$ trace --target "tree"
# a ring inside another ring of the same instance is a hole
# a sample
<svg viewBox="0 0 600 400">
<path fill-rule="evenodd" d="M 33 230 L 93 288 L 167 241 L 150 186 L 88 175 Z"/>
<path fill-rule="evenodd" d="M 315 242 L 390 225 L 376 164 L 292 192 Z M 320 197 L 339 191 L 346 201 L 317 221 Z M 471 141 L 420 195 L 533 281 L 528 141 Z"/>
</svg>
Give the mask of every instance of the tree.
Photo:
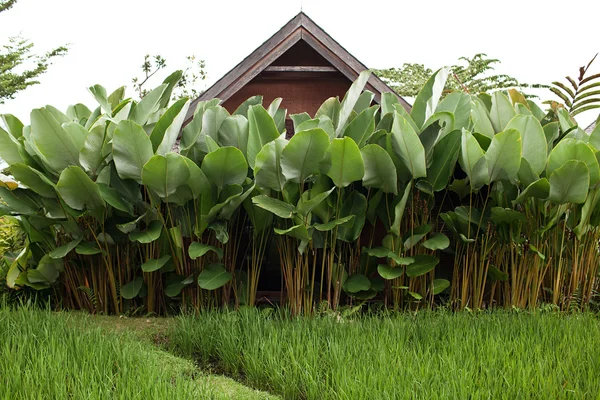
<svg viewBox="0 0 600 400">
<path fill-rule="evenodd" d="M 202 91 L 195 86 L 201 81 L 205 80 L 207 76 L 205 69 L 205 60 L 196 60 L 196 56 L 187 56 L 187 65 L 180 80 L 178 82 L 173 93 L 173 98 L 178 99 L 184 97 L 194 98 L 199 96 Z M 143 73 L 143 77 L 133 77 L 132 82 L 135 90 L 140 98 L 144 97 L 149 91 L 143 86 L 158 72 L 167 67 L 166 59 L 159 55 L 150 56 L 148 53 L 144 58 L 144 62 L 141 67 Z"/>
<path fill-rule="evenodd" d="M 52 59 L 66 54 L 68 50 L 65 46 L 58 47 L 42 55 L 36 55 L 32 53 L 34 44 L 28 40 L 20 36 L 15 36 L 8 39 L 8 43 L 0 48 L 0 104 L 3 104 L 6 100 L 15 98 L 16 94 L 21 91 L 32 85 L 39 84 L 38 77 L 46 72 L 51 63 Z M 16 4 L 18 0 L 0 0 L 0 13 L 8 10 Z"/>
<path fill-rule="evenodd" d="M 496 59 L 489 59 L 485 53 L 478 53 L 471 58 L 465 57 L 459 57 L 460 61 L 466 62 L 466 66 L 462 65 L 456 65 L 450 66 L 452 78 L 447 80 L 444 92 L 447 93 L 458 90 L 474 94 L 512 88 L 517 88 L 521 91 L 525 88 L 547 88 L 547 86 L 539 84 L 529 84 L 520 82 L 514 77 L 504 74 L 490 74 L 494 69 L 494 65 L 501 62 Z M 400 68 L 394 68 L 375 70 L 374 72 L 396 91 L 400 96 L 415 97 L 425 83 L 433 73 L 433 69 L 427 68 L 422 64 L 406 63 Z M 538 97 L 530 94 L 525 94 L 526 97 Z"/>
</svg>

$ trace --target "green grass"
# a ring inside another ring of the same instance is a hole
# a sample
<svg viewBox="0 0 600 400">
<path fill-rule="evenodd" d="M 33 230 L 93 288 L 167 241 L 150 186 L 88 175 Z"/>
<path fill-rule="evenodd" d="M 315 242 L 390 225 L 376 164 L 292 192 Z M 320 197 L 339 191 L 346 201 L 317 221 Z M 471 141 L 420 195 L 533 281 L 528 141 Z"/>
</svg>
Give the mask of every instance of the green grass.
<svg viewBox="0 0 600 400">
<path fill-rule="evenodd" d="M 462 313 L 428 312 L 348 319 L 331 317 L 290 319 L 253 310 L 239 312 L 215 313 L 180 317 L 170 328 L 170 343 L 179 353 L 207 364 L 215 364 L 228 374 L 239 377 L 252 386 L 282 395 L 286 399 L 523 399 L 600 399 L 600 322 L 593 314 L 523 313 L 512 312 Z"/>
<path fill-rule="evenodd" d="M 0 307 L 0 399 L 171 399 L 266 399 L 272 397 L 243 386 L 228 378 L 204 374 L 190 361 L 179 358 L 140 338 L 139 330 L 133 333 L 125 329 L 107 330 L 105 326 L 112 325 L 107 319 L 99 327 L 95 318 L 80 314 L 56 313 L 28 309 L 12 310 Z M 113 326 L 118 326 L 120 319 L 112 318 Z"/>
</svg>

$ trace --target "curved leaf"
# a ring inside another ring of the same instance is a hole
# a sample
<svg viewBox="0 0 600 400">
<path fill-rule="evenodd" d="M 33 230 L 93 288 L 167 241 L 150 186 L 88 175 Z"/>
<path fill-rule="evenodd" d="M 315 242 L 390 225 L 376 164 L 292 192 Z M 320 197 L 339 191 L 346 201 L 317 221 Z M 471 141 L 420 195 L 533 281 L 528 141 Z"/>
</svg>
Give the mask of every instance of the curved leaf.
<svg viewBox="0 0 600 400">
<path fill-rule="evenodd" d="M 356 181 L 361 180 L 364 175 L 364 164 L 361 153 L 357 145 L 352 139 L 346 137 L 344 138 L 334 139 L 328 147 L 322 162 L 321 168 L 324 173 L 329 176 L 337 187 L 345 187 Z"/>
<path fill-rule="evenodd" d="M 395 116 L 392 127 L 392 137 L 391 135 L 393 149 L 396 154 L 402 161 L 412 174 L 413 179 L 427 176 L 425 150 L 417 134 L 410 125 L 408 121 L 397 112 L 395 112 Z"/>
<path fill-rule="evenodd" d="M 571 160 L 576 160 L 584 162 L 587 166 L 590 180 L 590 187 L 595 187 L 600 181 L 600 171 L 597 158 L 590 146 L 583 142 L 573 139 L 567 138 L 561 140 L 551 152 L 549 156 L 546 171 L 546 176 L 551 176 L 555 170 L 561 167 L 567 162 Z"/>
<path fill-rule="evenodd" d="M 232 278 L 231 274 L 226 271 L 225 267 L 221 264 L 210 264 L 199 274 L 198 281 L 199 286 L 203 289 L 208 290 L 214 290 L 219 288 L 223 286 L 229 282 Z"/>
<path fill-rule="evenodd" d="M 360 150 L 364 163 L 364 167 L 365 171 L 362 184 L 366 187 L 371 187 L 379 189 L 386 193 L 398 194 L 397 174 L 395 166 L 390 156 L 381 146 L 374 144 L 368 144 Z"/>
<path fill-rule="evenodd" d="M 432 162 L 427 174 L 427 181 L 431 184 L 433 191 L 437 192 L 445 189 L 451 176 L 453 174 L 461 146 L 461 131 L 456 130 L 445 136 L 435 145 L 434 149 Z"/>
<path fill-rule="evenodd" d="M 105 207 L 105 203 L 101 195 L 98 185 L 90 179 L 86 173 L 79 166 L 70 166 L 63 170 L 56 186 L 56 189 L 63 201 L 70 207 L 76 210 L 82 210 L 86 209 L 91 211 Z"/>
<path fill-rule="evenodd" d="M 189 246 L 188 253 L 191 259 L 196 259 L 205 255 L 210 251 L 214 252 L 218 256 L 219 260 L 223 258 L 223 250 L 219 248 L 210 245 L 194 242 Z"/>
<path fill-rule="evenodd" d="M 421 128 L 425 122 L 435 111 L 446 82 L 448 74 L 448 68 L 442 68 L 434 73 L 419 92 L 414 102 L 410 115 L 418 127 Z"/>
<path fill-rule="evenodd" d="M 229 185 L 241 185 L 245 181 L 248 171 L 248 165 L 242 153 L 239 149 L 232 147 L 223 147 L 206 155 L 202 163 L 201 169 L 211 183 L 216 185 L 220 190 Z"/>
<path fill-rule="evenodd" d="M 587 166 L 584 162 L 575 160 L 570 160 L 561 167 L 555 170 L 550 177 L 549 181 L 550 187 L 549 195 L 548 199 L 559 204 L 573 203 L 578 204 L 584 203 L 587 197 L 589 188 L 589 175 Z"/>
<path fill-rule="evenodd" d="M 69 166 L 79 166 L 79 149 L 72 137 L 65 131 L 61 125 L 46 108 L 40 109 L 34 109 L 31 113 L 31 138 L 36 148 L 49 166 L 56 172 L 60 172 Z"/>
<path fill-rule="evenodd" d="M 142 271 L 147 273 L 156 271 L 163 267 L 171 258 L 171 256 L 170 255 L 166 255 L 158 259 L 155 259 L 149 260 L 142 264 L 141 267 Z"/>
<path fill-rule="evenodd" d="M 406 273 L 408 277 L 417 277 L 425 274 L 429 272 L 434 269 L 437 264 L 439 263 L 439 259 L 437 257 L 430 255 L 424 255 L 421 254 L 413 256 L 415 262 L 407 266 Z"/>
<path fill-rule="evenodd" d="M 256 104 L 258 105 L 253 105 L 248 108 L 248 116 L 249 130 L 247 152 L 248 165 L 254 169 L 256 157 L 264 145 L 278 138 L 280 134 L 273 119 L 264 108 L 262 105 Z"/>
<path fill-rule="evenodd" d="M 493 182 L 499 180 L 504 180 L 515 181 L 519 170 L 522 151 L 520 132 L 514 129 L 510 129 L 495 135 L 485 155 L 488 166 L 489 182 Z"/>
<path fill-rule="evenodd" d="M 163 226 L 161 222 L 157 220 L 153 220 L 149 225 L 146 231 L 140 232 L 133 232 L 129 234 L 130 241 L 136 241 L 143 244 L 151 243 L 159 238 L 161 234 Z"/>
<path fill-rule="evenodd" d="M 377 270 L 380 276 L 386 280 L 390 280 L 395 279 L 403 275 L 404 271 L 405 270 L 401 267 L 393 267 L 387 264 L 379 264 L 377 268 Z"/>
<path fill-rule="evenodd" d="M 142 277 L 136 277 L 130 282 L 122 286 L 120 291 L 123 298 L 128 299 L 133 299 L 139 294 L 144 282 Z"/>
<path fill-rule="evenodd" d="M 142 175 L 142 183 L 155 192 L 159 196 L 164 199 L 174 194 L 181 186 L 186 185 L 190 177 L 190 172 L 183 156 L 176 153 L 167 153 L 166 156 L 156 155 L 150 158 L 143 168 Z"/>
<path fill-rule="evenodd" d="M 329 137 L 325 131 L 317 128 L 296 133 L 289 141 L 282 151 L 280 160 L 281 170 L 287 181 L 298 183 L 302 183 L 310 176 L 319 172 L 319 164 L 328 149 L 329 144 Z"/>
<path fill-rule="evenodd" d="M 517 115 L 507 123 L 506 129 L 515 129 L 520 132 L 522 141 L 522 157 L 528 161 L 535 173 L 539 175 L 545 168 L 548 156 L 547 151 L 547 143 L 543 128 L 538 120 L 534 116 L 528 115 Z"/>
<path fill-rule="evenodd" d="M 366 276 L 359 274 L 353 274 L 348 277 L 343 285 L 344 292 L 353 293 L 357 293 L 357 292 L 369 290 L 371 286 L 371 282 Z"/>
<path fill-rule="evenodd" d="M 448 248 L 450 242 L 448 237 L 442 233 L 437 233 L 422 243 L 421 245 L 426 248 L 430 250 L 442 250 Z"/>
<path fill-rule="evenodd" d="M 113 158 L 117 172 L 120 178 L 125 179 L 132 179 L 141 184 L 142 182 L 142 173 L 144 166 L 153 155 L 152 143 L 142 127 L 134 122 L 129 120 L 124 120 L 119 123 L 113 135 L 112 143 L 113 147 Z"/>
</svg>

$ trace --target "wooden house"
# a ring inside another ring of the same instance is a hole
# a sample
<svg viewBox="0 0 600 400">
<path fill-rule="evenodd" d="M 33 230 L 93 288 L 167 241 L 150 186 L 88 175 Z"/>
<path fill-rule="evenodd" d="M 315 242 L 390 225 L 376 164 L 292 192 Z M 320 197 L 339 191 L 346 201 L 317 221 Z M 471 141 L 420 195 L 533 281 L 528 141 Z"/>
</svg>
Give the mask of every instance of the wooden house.
<svg viewBox="0 0 600 400">
<path fill-rule="evenodd" d="M 289 115 L 304 112 L 313 115 L 326 99 L 337 96 L 341 99 L 359 73 L 367 68 L 306 15 L 300 12 L 277 32 L 226 74 L 192 103 L 185 124 L 191 121 L 198 102 L 215 98 L 222 99 L 222 105 L 231 113 L 244 101 L 253 95 L 262 95 L 264 104 L 268 104 L 280 96 L 284 100 L 280 107 L 288 109 L 288 119 L 286 126 L 289 134 L 292 127 Z M 374 101 L 379 103 L 382 92 L 394 91 L 376 76 L 372 74 L 365 88 L 375 94 Z M 397 96 L 406 109 L 410 109 L 410 105 L 402 98 Z"/>
</svg>

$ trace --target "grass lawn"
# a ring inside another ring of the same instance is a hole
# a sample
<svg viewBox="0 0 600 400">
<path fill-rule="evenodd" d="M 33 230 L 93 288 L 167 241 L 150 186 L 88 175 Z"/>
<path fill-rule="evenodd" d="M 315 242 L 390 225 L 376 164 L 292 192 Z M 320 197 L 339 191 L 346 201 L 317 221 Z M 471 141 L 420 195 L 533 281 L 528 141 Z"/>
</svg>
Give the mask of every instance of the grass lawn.
<svg viewBox="0 0 600 400">
<path fill-rule="evenodd" d="M 56 313 L 24 309 L 13 311 L 0 308 L 0 399 L 154 399 L 273 399 L 269 395 L 255 391 L 225 377 L 205 374 L 197 368 L 193 362 L 179 358 L 159 348 L 146 339 L 161 337 L 163 323 L 147 323 L 145 319 L 94 318 L 78 313 Z M 127 328 L 107 330 L 107 326 Z"/>
<path fill-rule="evenodd" d="M 586 399 L 600 399 L 600 319 L 592 314 L 524 313 L 498 311 L 481 313 L 420 312 L 416 314 L 392 314 L 374 317 L 360 316 L 345 318 L 334 316 L 292 319 L 275 311 L 243 310 L 236 312 L 212 312 L 169 319 L 90 316 L 79 313 L 55 313 L 25 309 L 14 311 L 0 308 L 0 399 L 275 399 L 277 395 L 285 399 Z M 237 380 L 201 372 L 208 370 L 226 374 Z"/>
<path fill-rule="evenodd" d="M 416 314 L 399 314 L 383 317 L 286 319 L 252 310 L 233 313 L 209 313 L 195 317 L 180 317 L 170 328 L 171 346 L 182 355 L 209 363 L 217 361 L 220 368 L 229 375 L 242 377 L 245 383 L 290 399 L 569 399 L 600 399 L 600 320 L 592 314 L 525 313 L 509 312 L 472 313 L 420 312 Z"/>
</svg>

